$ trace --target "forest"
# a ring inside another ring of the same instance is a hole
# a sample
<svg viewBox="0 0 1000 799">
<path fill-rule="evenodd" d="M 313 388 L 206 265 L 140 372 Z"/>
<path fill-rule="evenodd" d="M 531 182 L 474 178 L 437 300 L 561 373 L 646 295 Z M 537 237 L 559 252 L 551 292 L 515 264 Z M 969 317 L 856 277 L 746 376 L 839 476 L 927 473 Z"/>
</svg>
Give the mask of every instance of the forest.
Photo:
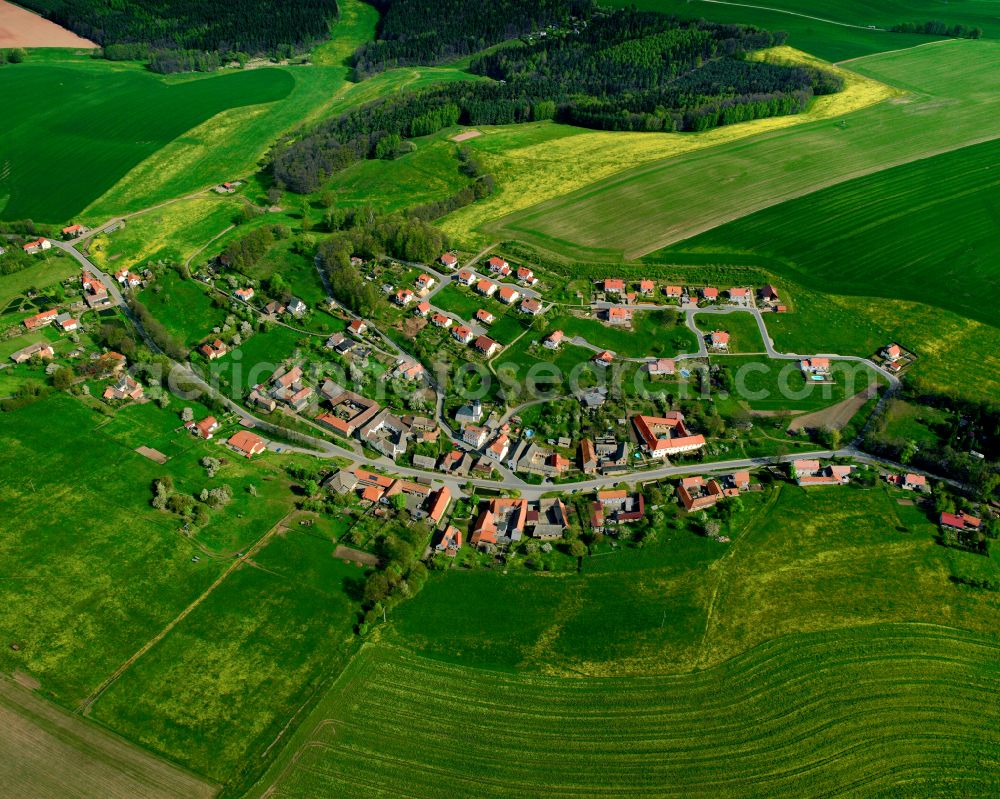
<svg viewBox="0 0 1000 799">
<path fill-rule="evenodd" d="M 39 12 L 47 18 L 103 46 L 109 58 L 148 58 L 158 51 L 165 51 L 284 55 L 306 48 L 328 35 L 330 24 L 338 15 L 336 0 L 159 0 L 153 3 L 130 0 L 24 0 L 21 4 Z"/>
<path fill-rule="evenodd" d="M 593 0 L 493 0 L 489 2 L 469 2 L 465 0 L 373 0 L 372 4 L 379 10 L 381 17 L 376 41 L 367 43 L 355 52 L 353 64 L 359 77 L 364 77 L 392 67 L 419 64 L 433 64 L 479 52 L 495 44 L 553 26 L 559 27 L 569 25 L 573 20 L 589 16 L 593 8 Z"/>
<path fill-rule="evenodd" d="M 782 43 L 783 36 L 752 27 L 680 20 L 656 13 L 622 10 L 595 14 L 572 29 L 500 48 L 473 61 L 470 70 L 494 80 L 452 83 L 416 92 L 404 92 L 360 107 L 325 122 L 307 134 L 291 136 L 276 145 L 270 161 L 277 184 L 299 193 L 316 190 L 328 176 L 364 158 L 397 157 L 397 140 L 424 136 L 454 125 L 502 125 L 549 119 L 596 129 L 642 131 L 700 131 L 727 124 L 802 111 L 814 96 L 841 90 L 840 78 L 817 69 L 769 64 L 746 59 L 748 53 Z"/>
</svg>

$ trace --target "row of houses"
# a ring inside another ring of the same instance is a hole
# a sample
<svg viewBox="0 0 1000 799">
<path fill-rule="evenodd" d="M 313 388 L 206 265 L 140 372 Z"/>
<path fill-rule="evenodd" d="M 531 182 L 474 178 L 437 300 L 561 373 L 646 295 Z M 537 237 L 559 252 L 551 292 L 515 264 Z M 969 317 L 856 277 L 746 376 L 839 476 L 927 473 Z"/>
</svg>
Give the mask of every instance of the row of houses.
<svg viewBox="0 0 1000 799">
<path fill-rule="evenodd" d="M 323 485 L 327 490 L 343 495 L 355 493 L 362 503 L 392 505 L 396 496 L 402 496 L 406 510 L 415 519 L 428 521 L 435 528 L 444 520 L 452 499 L 450 489 L 443 485 L 436 489 L 424 483 L 393 478 L 363 469 L 358 468 L 354 470 L 340 470 L 324 480 Z"/>
<path fill-rule="evenodd" d="M 54 324 L 61 330 L 65 332 L 71 332 L 79 329 L 79 320 L 67 312 L 60 313 L 57 309 L 52 309 L 35 314 L 22 321 L 27 331 L 34 331 Z"/>
</svg>

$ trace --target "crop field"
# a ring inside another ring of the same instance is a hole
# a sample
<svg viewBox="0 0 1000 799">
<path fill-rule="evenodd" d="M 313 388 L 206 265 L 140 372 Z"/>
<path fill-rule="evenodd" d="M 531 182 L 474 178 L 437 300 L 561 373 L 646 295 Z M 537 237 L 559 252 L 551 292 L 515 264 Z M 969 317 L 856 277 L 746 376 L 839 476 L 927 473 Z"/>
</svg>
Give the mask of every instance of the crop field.
<svg viewBox="0 0 1000 799">
<path fill-rule="evenodd" d="M 153 284 L 140 293 L 139 299 L 178 341 L 190 348 L 212 333 L 213 328 L 224 320 L 226 313 L 224 309 L 215 306 L 204 286 L 192 279 L 182 279 L 175 269 L 164 269 Z"/>
<path fill-rule="evenodd" d="M 698 329 L 707 335 L 716 330 L 721 330 L 729 333 L 731 337 L 728 346 L 730 353 L 761 353 L 765 351 L 756 319 L 752 314 L 743 312 L 734 312 L 723 315 L 704 313 L 695 315 L 695 324 Z"/>
<path fill-rule="evenodd" d="M 667 252 L 694 252 L 714 256 L 721 260 L 737 260 L 742 252 L 773 258 L 772 272 L 813 289 L 831 293 L 892 298 L 928 303 L 987 324 L 1000 325 L 996 307 L 1000 297 L 1000 245 L 995 234 L 999 216 L 994 200 L 1000 187 L 1000 140 L 994 140 L 890 169 L 834 186 L 747 216 L 675 245 Z"/>
<path fill-rule="evenodd" d="M 786 31 L 789 35 L 788 44 L 828 60 L 838 61 L 911 46 L 934 40 L 930 36 L 871 30 L 867 26 L 887 27 L 897 23 L 946 19 L 952 24 L 978 25 L 993 30 L 997 29 L 995 11 L 990 0 L 951 4 L 925 0 L 877 3 L 866 0 L 837 0 L 817 6 L 801 0 L 780 0 L 764 3 L 718 2 L 695 0 L 610 0 L 606 5 L 627 7 L 633 4 L 643 10 L 654 10 L 684 18 L 702 18 L 721 23 L 753 24 L 773 31 Z M 976 7 L 976 11 L 968 12 L 969 7 Z"/>
<path fill-rule="evenodd" d="M 0 217 L 7 219 L 31 218 L 41 222 L 60 222 L 76 215 L 135 166 L 169 142 L 226 109 L 275 102 L 289 94 L 295 81 L 283 70 L 262 69 L 210 77 L 162 79 L 134 65 L 113 65 L 83 57 L 58 64 L 25 62 L 20 69 L 0 71 L 0 92 L 10 107 L 20 109 L 5 129 L 5 167 L 0 184 Z"/>
<path fill-rule="evenodd" d="M 745 139 L 765 135 L 778 136 L 802 125 L 830 121 L 898 95 L 899 91 L 853 71 L 836 68 L 787 46 L 762 52 L 759 57 L 789 63 L 806 64 L 835 70 L 845 81 L 844 92 L 817 98 L 805 113 L 754 121 L 698 133 L 648 133 L 596 131 L 551 123 L 477 128 L 485 134 L 466 143 L 481 155 L 482 164 L 497 177 L 500 189 L 492 196 L 445 217 L 440 224 L 455 240 L 526 238 L 519 221 L 522 215 L 530 215 L 538 203 L 562 207 L 560 198 L 575 197 L 589 187 L 613 182 L 616 176 L 660 168 L 665 160 L 713 148 L 742 148 Z M 621 259 L 621 250 L 612 239 L 605 252 L 599 243 L 587 241 L 587 256 L 577 259 L 593 261 L 595 254 L 604 253 L 598 260 L 609 262 Z M 604 236 L 604 221 L 589 219 L 587 225 L 598 224 L 595 236 Z M 675 203 L 663 203 L 661 193 L 658 201 L 661 208 L 683 208 Z M 633 228 L 642 217 L 627 219 L 626 229 Z M 614 225 L 621 227 L 621 218 L 617 218 Z M 564 227 L 561 217 L 557 222 L 560 229 Z"/>
<path fill-rule="evenodd" d="M 954 553 L 933 543 L 934 529 L 920 508 L 898 504 L 887 489 L 802 489 L 785 484 L 745 498 L 746 512 L 727 547 L 666 527 L 653 545 L 584 560 L 581 573 L 453 572 L 435 577 L 414 600 L 397 609 L 389 634 L 362 650 L 300 730 L 257 791 L 283 797 L 389 795 L 405 790 L 421 796 L 491 795 L 800 796 L 842 790 L 849 785 L 862 795 L 930 795 L 961 779 L 971 795 L 990 795 L 1000 785 L 990 763 L 983 760 L 999 711 L 987 701 L 999 680 L 995 603 L 985 593 L 960 590 L 948 581 Z M 508 756 L 496 758 L 498 728 Z"/>
<path fill-rule="evenodd" d="M 850 64 L 853 71 L 911 93 L 849 114 L 843 114 L 641 166 L 597 182 L 584 189 L 516 213 L 484 228 L 492 235 L 515 239 L 580 260 L 607 260 L 613 253 L 630 260 L 759 210 L 853 178 L 1000 136 L 1000 41 L 947 41 L 905 51 L 872 56 Z"/>
<path fill-rule="evenodd" d="M 4 676 L 0 681 L 0 746 L 6 755 L 0 762 L 0 795 L 7 797 L 31 796 L 37 799 L 90 799 L 95 796 L 110 797 L 142 796 L 148 799 L 209 799 L 217 793 L 215 787 L 109 734 L 98 726 L 66 713 Z"/>
</svg>

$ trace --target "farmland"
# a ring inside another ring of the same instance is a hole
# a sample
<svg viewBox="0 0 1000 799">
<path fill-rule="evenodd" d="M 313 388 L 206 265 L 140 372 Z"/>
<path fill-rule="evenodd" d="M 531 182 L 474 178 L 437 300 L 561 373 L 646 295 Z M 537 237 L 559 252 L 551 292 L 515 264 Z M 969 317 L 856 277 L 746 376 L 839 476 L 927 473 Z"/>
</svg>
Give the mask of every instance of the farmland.
<svg viewBox="0 0 1000 799">
<path fill-rule="evenodd" d="M 230 108 L 275 102 L 289 95 L 295 80 L 283 70 L 264 69 L 209 77 L 170 79 L 159 78 L 132 65 L 113 66 L 82 57 L 61 63 L 50 61 L 24 63 L 21 69 L 0 71 L 0 91 L 11 108 L 21 109 L 5 132 L 5 157 L 10 165 L 0 184 L 0 216 L 7 219 L 31 218 L 44 222 L 58 222 L 74 216 L 128 172 L 166 144 L 215 115 Z M 33 102 L 36 97 L 47 97 L 47 103 Z M 202 175 L 202 185 L 211 179 Z"/>
<path fill-rule="evenodd" d="M 0 745 L 6 755 L 0 763 L 0 780 L 3 796 L 31 796 L 40 799 L 88 799 L 95 796 L 113 797 L 142 796 L 151 799 L 208 799 L 215 794 L 215 787 L 162 761 L 106 732 L 100 728 L 51 705 L 22 686 L 5 677 L 0 680 Z"/>
<path fill-rule="evenodd" d="M 517 239 L 583 260 L 607 260 L 610 253 L 632 259 L 748 214 L 847 180 L 883 169 L 1000 136 L 1000 43 L 983 41 L 950 41 L 904 51 L 873 56 L 850 64 L 853 71 L 906 90 L 911 94 L 828 120 L 810 122 L 642 166 L 599 181 L 584 189 L 514 214 L 484 228 L 495 235 Z"/>
<path fill-rule="evenodd" d="M 1000 139 L 911 163 L 834 186 L 742 218 L 673 246 L 664 254 L 694 252 L 725 261 L 737 261 L 743 252 L 770 258 L 771 272 L 817 291 L 925 302 L 987 324 L 997 324 L 996 304 L 1000 301 L 1000 246 L 995 235 L 998 214 L 993 201 L 1000 186 Z"/>
<path fill-rule="evenodd" d="M 749 518 L 726 551 L 703 539 L 664 530 L 656 545 L 587 560 L 577 572 L 519 576 L 494 572 L 453 573 L 438 578 L 398 612 L 390 634 L 366 646 L 305 724 L 262 785 L 289 797 L 335 792 L 343 796 L 390 795 L 404 784 L 416 795 L 571 795 L 800 796 L 850 785 L 867 795 L 890 792 L 902 781 L 922 795 L 960 778 L 974 796 L 997 790 L 995 771 L 979 757 L 996 722 L 981 715 L 998 682 L 995 607 L 980 596 L 958 590 L 948 582 L 952 554 L 933 543 L 931 526 L 916 507 L 900 505 L 885 491 L 804 490 L 784 485 L 748 502 Z M 499 729 L 507 757 L 495 756 Z M 892 745 L 871 747 L 875 735 Z"/>
</svg>

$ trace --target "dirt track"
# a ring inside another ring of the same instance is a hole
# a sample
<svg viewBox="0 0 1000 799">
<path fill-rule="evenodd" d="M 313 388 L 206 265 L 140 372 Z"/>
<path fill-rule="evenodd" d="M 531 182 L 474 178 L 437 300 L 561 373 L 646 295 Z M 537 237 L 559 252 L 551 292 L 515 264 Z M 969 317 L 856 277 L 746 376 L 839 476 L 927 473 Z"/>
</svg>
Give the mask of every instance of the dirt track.
<svg viewBox="0 0 1000 799">
<path fill-rule="evenodd" d="M 36 47 L 97 48 L 96 44 L 73 33 L 29 11 L 4 0 L 0 0 L 0 48 L 17 47 Z"/>
</svg>

